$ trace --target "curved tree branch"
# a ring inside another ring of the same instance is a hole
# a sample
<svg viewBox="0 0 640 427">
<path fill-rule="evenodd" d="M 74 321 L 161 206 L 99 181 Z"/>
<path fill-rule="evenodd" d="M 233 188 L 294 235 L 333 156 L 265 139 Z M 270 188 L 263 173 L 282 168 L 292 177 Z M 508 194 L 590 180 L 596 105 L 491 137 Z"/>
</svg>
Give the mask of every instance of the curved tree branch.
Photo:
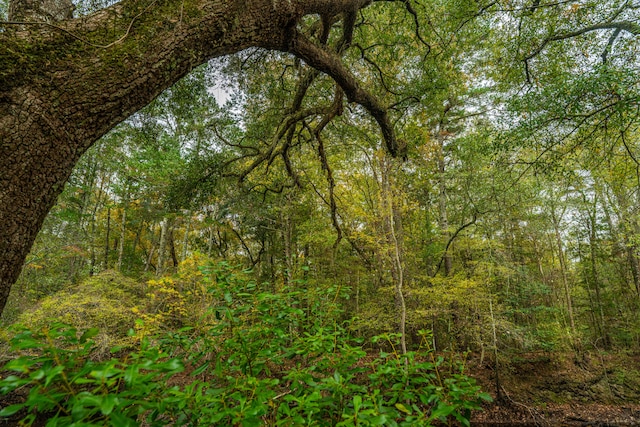
<svg viewBox="0 0 640 427">
<path fill-rule="evenodd" d="M 472 219 L 468 222 L 460 226 L 449 239 L 446 245 L 442 256 L 441 257 L 436 269 L 432 276 L 433 278 L 437 274 L 441 267 L 443 263 L 450 246 L 456 238 L 458 234 L 468 227 L 475 224 L 477 220 L 477 213 L 474 213 Z"/>
<path fill-rule="evenodd" d="M 331 122 L 335 116 L 342 114 L 342 109 L 343 95 L 342 91 L 338 86 L 334 99 L 331 111 L 323 118 L 322 122 L 318 125 L 314 131 L 314 136 L 318 144 L 318 154 L 322 168 L 326 173 L 327 182 L 329 187 L 329 199 L 332 223 L 337 234 L 337 238 L 333 246 L 334 250 L 337 248 L 343 236 L 342 230 L 338 221 L 336 197 L 335 196 L 335 181 L 332 170 L 329 164 L 321 134 L 322 130 Z"/>
<path fill-rule="evenodd" d="M 317 107 L 292 113 L 283 120 L 280 127 L 274 136 L 266 151 L 261 152 L 257 157 L 239 176 L 239 180 L 243 181 L 248 175 L 265 161 L 272 162 L 277 156 L 282 154 L 282 150 L 276 150 L 278 144 L 295 126 L 299 121 L 311 116 L 315 116 L 324 114 L 328 111 L 327 107 Z"/>
<path fill-rule="evenodd" d="M 298 32 L 293 32 L 289 48 L 290 52 L 303 60 L 312 67 L 321 71 L 333 78 L 340 86 L 346 95 L 349 102 L 355 102 L 367 110 L 379 125 L 388 151 L 394 156 L 404 156 L 406 147 L 397 140 L 393 127 L 388 116 L 387 108 L 383 107 L 377 99 L 367 91 L 363 89 L 353 74 L 346 68 L 337 55 L 329 52 L 316 45 Z"/>
<path fill-rule="evenodd" d="M 566 32 L 549 37 L 542 42 L 541 45 L 526 57 L 525 61 L 529 60 L 538 55 L 551 42 L 564 40 L 572 38 L 591 32 L 595 31 L 613 29 L 617 31 L 624 31 L 634 35 L 640 35 L 640 23 L 629 21 L 620 21 L 618 22 L 605 22 L 584 27 L 577 30 Z"/>
<path fill-rule="evenodd" d="M 613 44 L 622 31 L 620 28 L 616 28 L 610 37 L 601 56 L 603 64 L 607 62 L 607 58 L 611 48 Z"/>
</svg>

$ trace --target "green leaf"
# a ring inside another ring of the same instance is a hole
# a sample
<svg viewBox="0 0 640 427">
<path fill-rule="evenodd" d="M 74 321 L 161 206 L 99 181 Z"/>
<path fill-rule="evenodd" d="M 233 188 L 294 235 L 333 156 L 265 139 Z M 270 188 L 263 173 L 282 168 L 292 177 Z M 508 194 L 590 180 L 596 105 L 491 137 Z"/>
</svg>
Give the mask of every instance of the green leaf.
<svg viewBox="0 0 640 427">
<path fill-rule="evenodd" d="M 108 415 L 112 412 L 114 408 L 119 402 L 119 400 L 116 395 L 111 394 L 107 394 L 109 395 L 104 396 L 101 401 L 99 406 L 101 411 L 103 415 Z"/>
<path fill-rule="evenodd" d="M 478 398 L 483 400 L 487 402 L 492 402 L 493 400 L 492 396 L 489 394 L 485 392 L 483 392 L 478 395 Z"/>
<path fill-rule="evenodd" d="M 105 380 L 118 374 L 122 371 L 121 370 L 113 366 L 106 365 L 103 369 L 96 369 L 92 371 L 91 371 L 90 375 L 96 378 L 101 380 Z"/>
<path fill-rule="evenodd" d="M 20 410 L 24 407 L 24 404 L 16 404 L 3 408 L 0 412 L 0 417 L 8 417 L 14 414 Z"/>
<path fill-rule="evenodd" d="M 263 425 L 264 424 L 261 418 L 257 417 L 250 417 L 243 420 L 242 419 L 241 425 L 244 427 L 259 427 Z"/>
<path fill-rule="evenodd" d="M 139 367 L 136 365 L 131 365 L 125 370 L 124 377 L 125 384 L 129 385 L 129 386 L 133 384 L 135 382 L 139 375 Z"/>
<path fill-rule="evenodd" d="M 437 407 L 431 414 L 431 418 L 434 419 L 441 419 L 446 417 L 450 415 L 455 409 L 455 407 L 442 402 L 440 402 Z"/>
<path fill-rule="evenodd" d="M 139 425 L 136 421 L 119 412 L 114 412 L 110 414 L 110 425 L 113 427 L 138 427 Z"/>
<path fill-rule="evenodd" d="M 48 387 L 51 382 L 52 382 L 54 378 L 64 371 L 64 366 L 57 366 L 53 368 L 53 369 L 46 373 L 45 386 L 46 387 Z"/>
<path fill-rule="evenodd" d="M 353 400 L 354 410 L 357 414 L 358 413 L 362 403 L 362 397 L 359 395 L 355 395 L 354 397 L 353 395 Z"/>
<path fill-rule="evenodd" d="M 79 340 L 80 343 L 83 344 L 88 340 L 94 337 L 99 334 L 99 329 L 97 328 L 90 328 L 85 331 L 81 336 Z"/>
<path fill-rule="evenodd" d="M 387 416 L 383 414 L 382 414 L 375 416 L 368 419 L 369 423 L 373 426 L 382 426 L 387 424 L 388 420 Z"/>
<path fill-rule="evenodd" d="M 184 369 L 184 365 L 182 361 L 178 359 L 174 358 L 164 363 L 159 365 L 159 366 L 163 371 L 176 372 L 182 372 Z"/>
<path fill-rule="evenodd" d="M 4 394 L 5 394 L 17 388 L 29 383 L 31 379 L 23 378 L 14 375 L 10 375 L 0 381 L 0 386 Z"/>
<path fill-rule="evenodd" d="M 210 361 L 208 360 L 205 362 L 193 371 L 190 375 L 192 376 L 196 376 L 202 373 L 209 367 L 210 363 Z"/>
<path fill-rule="evenodd" d="M 25 373 L 29 373 L 29 368 L 34 365 L 34 361 L 24 356 L 10 361 L 4 366 L 4 370 L 9 370 L 17 372 Z"/>
</svg>

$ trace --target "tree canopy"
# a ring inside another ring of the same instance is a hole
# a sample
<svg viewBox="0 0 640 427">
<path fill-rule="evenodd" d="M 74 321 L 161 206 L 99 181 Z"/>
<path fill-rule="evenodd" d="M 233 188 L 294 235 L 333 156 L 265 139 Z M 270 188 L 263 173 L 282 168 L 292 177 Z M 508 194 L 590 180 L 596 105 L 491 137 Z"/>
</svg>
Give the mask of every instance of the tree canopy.
<svg viewBox="0 0 640 427">
<path fill-rule="evenodd" d="M 481 114 L 506 131 L 499 143 L 507 149 L 534 149 L 532 164 L 580 140 L 578 136 L 614 130 L 616 142 L 626 142 L 637 114 L 637 83 L 633 83 L 637 61 L 638 6 L 631 1 L 598 2 L 443 1 L 299 0 L 155 1 L 125 0 L 73 17 L 71 3 L 14 1 L 8 4 L 8 19 L 0 23 L 0 184 L 0 307 L 4 303 L 41 225 L 81 156 L 97 140 L 201 64 L 214 58 L 235 54 L 237 78 L 245 78 L 248 89 L 263 82 L 260 73 L 247 73 L 248 65 L 279 73 L 269 94 L 260 86 L 245 107 L 261 115 L 259 134 L 270 136 L 259 145 L 234 141 L 239 156 L 248 161 L 239 178 L 281 159 L 289 176 L 298 185 L 290 151 L 297 141 L 317 141 L 319 158 L 331 183 L 332 179 L 322 136 L 335 121 L 368 130 L 372 118 L 380 138 L 389 154 L 406 159 L 419 134 L 407 131 L 423 123 L 433 128 L 442 141 L 459 130 L 451 125 Z M 329 204 L 335 207 L 335 198 L 330 190 Z M 260 96 L 269 96 L 269 103 L 260 103 Z M 333 225 L 339 223 L 334 208 Z"/>
</svg>

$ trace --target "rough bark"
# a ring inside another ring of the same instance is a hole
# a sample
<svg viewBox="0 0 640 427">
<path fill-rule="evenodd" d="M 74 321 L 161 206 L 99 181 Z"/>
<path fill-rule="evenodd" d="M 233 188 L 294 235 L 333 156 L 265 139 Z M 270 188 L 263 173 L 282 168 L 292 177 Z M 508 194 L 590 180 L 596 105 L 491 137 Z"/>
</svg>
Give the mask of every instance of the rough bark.
<svg viewBox="0 0 640 427">
<path fill-rule="evenodd" d="M 0 311 L 4 308 L 8 295 L 46 215 L 55 202 L 78 159 L 92 144 L 113 127 L 147 104 L 195 67 L 210 59 L 254 47 L 291 52 L 332 77 L 340 84 L 351 101 L 360 103 L 377 119 L 390 151 L 397 151 L 396 140 L 384 108 L 372 95 L 366 92 L 333 53 L 314 44 L 297 33 L 296 24 L 306 14 L 335 15 L 342 11 L 352 12 L 367 5 L 370 0 L 124 0 L 91 16 L 51 23 L 57 19 L 69 17 L 68 11 L 48 19 L 12 12 L 13 21 L 0 23 Z"/>
<path fill-rule="evenodd" d="M 72 18 L 75 7 L 70 0 L 14 0 L 9 5 L 8 16 L 10 21 L 39 22 L 43 22 L 52 23 Z"/>
</svg>

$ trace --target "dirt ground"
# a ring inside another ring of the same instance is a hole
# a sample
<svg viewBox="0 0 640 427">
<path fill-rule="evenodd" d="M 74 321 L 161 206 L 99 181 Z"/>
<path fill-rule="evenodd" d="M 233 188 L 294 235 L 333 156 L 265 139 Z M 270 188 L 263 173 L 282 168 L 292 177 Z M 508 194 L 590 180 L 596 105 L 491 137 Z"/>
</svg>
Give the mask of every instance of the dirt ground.
<svg viewBox="0 0 640 427">
<path fill-rule="evenodd" d="M 485 412 L 475 414 L 472 420 L 472 426 L 587 426 L 596 427 L 631 426 L 640 426 L 640 405 L 634 404 L 620 406 L 616 405 L 592 404 L 551 404 L 544 408 L 516 403 L 512 404 L 494 405 L 486 408 Z"/>
<path fill-rule="evenodd" d="M 472 426 L 640 426 L 640 355 L 586 353 L 579 356 L 564 354 L 531 353 L 517 356 L 507 363 L 498 366 L 496 379 L 496 368 L 493 361 L 470 360 L 468 373 L 477 379 L 484 389 L 494 397 L 494 403 L 486 406 L 484 411 L 475 413 L 472 419 Z"/>
</svg>

